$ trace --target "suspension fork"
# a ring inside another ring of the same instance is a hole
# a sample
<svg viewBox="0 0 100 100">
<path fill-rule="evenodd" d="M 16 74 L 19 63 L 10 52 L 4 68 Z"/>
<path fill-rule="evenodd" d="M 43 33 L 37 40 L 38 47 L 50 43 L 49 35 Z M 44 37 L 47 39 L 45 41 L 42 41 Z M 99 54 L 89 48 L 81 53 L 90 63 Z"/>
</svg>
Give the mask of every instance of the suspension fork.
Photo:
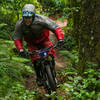
<svg viewBox="0 0 100 100">
<path fill-rule="evenodd" d="M 44 63 L 41 62 L 40 65 L 41 66 L 40 69 L 41 74 L 43 79 L 44 79 Z"/>
</svg>

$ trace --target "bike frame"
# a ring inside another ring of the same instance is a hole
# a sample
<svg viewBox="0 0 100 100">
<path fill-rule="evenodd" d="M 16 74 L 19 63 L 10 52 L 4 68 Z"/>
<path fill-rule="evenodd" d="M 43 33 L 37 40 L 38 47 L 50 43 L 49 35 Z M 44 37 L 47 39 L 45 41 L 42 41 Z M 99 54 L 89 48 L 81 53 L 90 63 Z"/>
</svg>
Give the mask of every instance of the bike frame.
<svg viewBox="0 0 100 100">
<path fill-rule="evenodd" d="M 39 50 L 34 50 L 30 52 L 27 53 L 30 55 L 39 55 L 40 57 L 40 59 L 36 61 L 39 61 L 37 62 L 40 68 L 41 75 L 43 79 L 44 83 L 43 81 L 44 85 L 44 87 L 48 89 L 49 90 L 50 90 L 50 86 L 48 84 L 48 79 L 46 78 L 47 76 L 46 70 L 46 66 L 48 66 L 49 65 L 53 79 L 54 81 L 56 76 L 54 74 L 54 69 L 52 63 L 53 58 L 52 57 L 50 53 L 49 55 L 49 50 L 52 50 L 52 48 L 56 48 L 58 46 L 54 45 L 56 46 L 51 46 L 47 48 Z M 56 84 L 56 83 L 55 82 L 55 84 Z M 47 85 L 48 85 L 48 86 L 47 87 Z M 52 88 L 52 90 L 53 90 L 53 89 Z"/>
</svg>

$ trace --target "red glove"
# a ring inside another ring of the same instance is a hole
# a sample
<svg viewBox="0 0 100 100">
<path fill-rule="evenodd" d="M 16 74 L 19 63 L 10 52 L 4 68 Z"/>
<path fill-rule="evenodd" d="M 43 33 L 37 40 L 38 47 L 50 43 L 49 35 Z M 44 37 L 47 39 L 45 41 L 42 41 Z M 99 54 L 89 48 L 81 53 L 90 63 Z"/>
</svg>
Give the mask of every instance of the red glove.
<svg viewBox="0 0 100 100">
<path fill-rule="evenodd" d="M 15 45 L 16 47 L 19 51 L 23 51 L 24 50 L 22 45 L 22 41 L 20 40 L 14 40 Z"/>
<path fill-rule="evenodd" d="M 58 40 L 63 40 L 63 33 L 60 27 L 59 27 L 57 28 L 56 28 L 54 32 Z"/>
</svg>

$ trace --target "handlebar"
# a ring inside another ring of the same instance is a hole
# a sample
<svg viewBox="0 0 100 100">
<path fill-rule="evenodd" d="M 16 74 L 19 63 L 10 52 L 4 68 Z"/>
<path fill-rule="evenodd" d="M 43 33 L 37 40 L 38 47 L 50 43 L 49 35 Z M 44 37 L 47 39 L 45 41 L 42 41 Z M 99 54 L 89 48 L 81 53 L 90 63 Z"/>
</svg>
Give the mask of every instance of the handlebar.
<svg viewBox="0 0 100 100">
<path fill-rule="evenodd" d="M 48 52 L 49 50 L 53 48 L 57 48 L 58 47 L 57 44 L 56 45 L 50 46 L 47 48 L 42 49 L 38 50 L 34 50 L 26 53 L 29 55 L 34 55 L 39 54 L 44 52 Z"/>
</svg>

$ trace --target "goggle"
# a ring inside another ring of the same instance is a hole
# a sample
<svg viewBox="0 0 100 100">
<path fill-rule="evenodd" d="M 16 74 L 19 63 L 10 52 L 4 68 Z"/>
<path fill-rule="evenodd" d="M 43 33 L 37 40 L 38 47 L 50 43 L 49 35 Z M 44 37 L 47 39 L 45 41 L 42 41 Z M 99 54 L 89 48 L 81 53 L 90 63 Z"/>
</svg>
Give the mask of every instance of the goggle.
<svg viewBox="0 0 100 100">
<path fill-rule="evenodd" d="M 30 11 L 23 11 L 22 16 L 24 16 L 28 17 L 29 15 L 29 17 L 33 16 L 34 18 L 35 15 L 36 14 Z"/>
</svg>

